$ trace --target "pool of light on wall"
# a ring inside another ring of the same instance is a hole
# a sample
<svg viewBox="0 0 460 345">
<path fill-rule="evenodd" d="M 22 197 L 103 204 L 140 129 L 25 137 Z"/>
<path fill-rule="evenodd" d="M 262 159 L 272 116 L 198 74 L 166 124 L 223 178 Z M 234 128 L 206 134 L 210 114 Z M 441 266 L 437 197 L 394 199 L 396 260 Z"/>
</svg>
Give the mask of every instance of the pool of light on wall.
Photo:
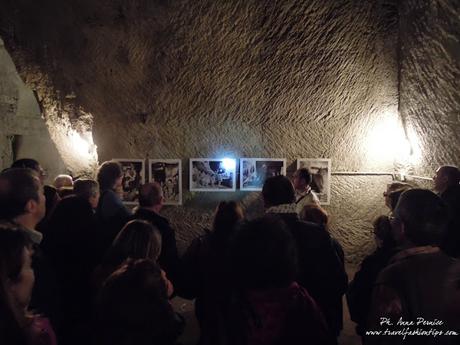
<svg viewBox="0 0 460 345">
<path fill-rule="evenodd" d="M 367 134 L 365 142 L 367 155 L 369 160 L 377 163 L 387 165 L 395 163 L 405 165 L 414 165 L 418 163 L 421 157 L 418 139 L 416 135 L 411 128 L 404 129 L 400 119 L 396 111 L 386 111 L 382 116 L 375 120 Z"/>
<path fill-rule="evenodd" d="M 71 130 L 68 135 L 70 142 L 76 157 L 86 163 L 96 161 L 97 163 L 97 148 L 93 141 L 91 132 L 86 132 L 81 134 L 74 130 Z"/>
</svg>

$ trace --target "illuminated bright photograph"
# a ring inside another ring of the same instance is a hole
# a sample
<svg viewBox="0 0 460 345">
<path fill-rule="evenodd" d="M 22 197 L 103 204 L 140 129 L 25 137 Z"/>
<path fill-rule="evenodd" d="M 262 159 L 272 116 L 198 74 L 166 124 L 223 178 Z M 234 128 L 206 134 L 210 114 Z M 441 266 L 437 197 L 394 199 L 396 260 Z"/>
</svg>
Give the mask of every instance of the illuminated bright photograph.
<svg viewBox="0 0 460 345">
<path fill-rule="evenodd" d="M 331 194 L 331 159 L 317 158 L 302 158 L 297 160 L 297 169 L 304 168 L 308 168 L 312 175 L 312 180 L 311 187 L 318 197 L 321 204 L 328 205 L 330 204 Z"/>
<path fill-rule="evenodd" d="M 182 205 L 182 176 L 181 159 L 149 159 L 149 181 L 159 183 L 162 187 L 165 200 L 165 205 Z"/>
<path fill-rule="evenodd" d="M 116 158 L 112 159 L 120 163 L 122 168 L 123 173 L 122 184 L 123 192 L 122 199 L 124 203 L 130 205 L 134 205 L 138 204 L 138 189 L 140 185 L 145 183 L 145 164 L 143 159 L 128 159 Z"/>
<path fill-rule="evenodd" d="M 261 191 L 264 183 L 267 178 L 282 175 L 286 175 L 286 159 L 254 158 L 240 158 L 240 189 L 248 191 Z"/>
<path fill-rule="evenodd" d="M 229 158 L 190 158 L 190 191 L 208 191 L 212 192 L 219 191 L 227 191 L 231 192 L 236 190 L 236 160 Z"/>
</svg>

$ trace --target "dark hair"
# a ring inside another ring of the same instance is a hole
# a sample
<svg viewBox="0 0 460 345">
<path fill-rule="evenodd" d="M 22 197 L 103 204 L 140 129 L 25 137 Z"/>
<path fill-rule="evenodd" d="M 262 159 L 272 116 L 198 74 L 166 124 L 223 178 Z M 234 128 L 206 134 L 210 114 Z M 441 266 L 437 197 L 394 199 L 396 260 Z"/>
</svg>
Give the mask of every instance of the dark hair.
<svg viewBox="0 0 460 345">
<path fill-rule="evenodd" d="M 412 188 L 412 185 L 409 184 L 404 182 L 399 182 L 399 181 L 397 182 L 393 182 L 387 186 L 387 189 L 389 194 L 393 192 L 400 191 L 404 191 Z"/>
<path fill-rule="evenodd" d="M 299 218 L 305 221 L 312 222 L 321 225 L 327 226 L 328 222 L 328 215 L 326 211 L 318 205 L 314 204 L 310 204 L 303 207 Z"/>
<path fill-rule="evenodd" d="M 296 171 L 296 173 L 299 179 L 304 179 L 307 185 L 310 185 L 312 181 L 312 175 L 309 169 L 307 168 L 301 168 Z"/>
<path fill-rule="evenodd" d="M 396 245 L 396 242 L 393 236 L 392 231 L 391 224 L 388 216 L 382 215 L 374 219 L 373 223 L 373 231 L 376 237 L 382 241 L 382 247 L 392 247 Z"/>
<path fill-rule="evenodd" d="M 15 161 L 11 166 L 11 168 L 26 168 L 31 169 L 35 171 L 40 173 L 40 165 L 38 161 L 34 159 L 28 158 L 23 158 L 25 159 L 20 159 Z"/>
<path fill-rule="evenodd" d="M 394 217 L 404 224 L 404 231 L 407 238 L 416 245 L 429 245 L 438 244 L 443 235 L 445 225 L 447 224 L 448 216 L 447 208 L 443 201 L 435 194 L 429 190 L 421 189 L 411 189 L 403 192 L 394 211 Z"/>
<path fill-rule="evenodd" d="M 147 183 L 140 186 L 139 191 L 139 203 L 140 207 L 150 207 L 156 205 L 160 202 L 163 195 L 163 191 L 159 183 L 154 182 L 152 183 Z"/>
<path fill-rule="evenodd" d="M 91 197 L 95 196 L 99 190 L 99 185 L 97 181 L 90 179 L 79 179 L 74 182 L 73 191 L 76 196 L 83 198 L 87 200 Z"/>
<path fill-rule="evenodd" d="M 13 168 L 6 170 L 0 174 L 0 219 L 6 219 L 10 220 L 25 213 L 25 208 L 28 201 L 31 200 L 39 201 L 39 192 L 41 184 L 36 174 L 33 170 L 26 168 Z"/>
<path fill-rule="evenodd" d="M 460 182 L 460 170 L 455 166 L 443 166 L 439 169 L 442 169 L 442 173 L 447 177 L 447 185 L 449 186 L 458 185 Z"/>
<path fill-rule="evenodd" d="M 297 253 L 294 239 L 283 221 L 277 215 L 267 215 L 262 218 L 243 224 L 237 233 L 232 244 L 230 253 L 233 273 L 237 286 L 243 290 L 250 289 L 264 289 L 280 287 L 285 287 L 294 281 L 297 271 Z"/>
<path fill-rule="evenodd" d="M 388 197 L 390 201 L 390 206 L 391 210 L 394 210 L 399 200 L 399 199 L 403 192 L 404 192 L 412 187 L 406 186 L 408 187 L 403 187 L 394 191 L 389 193 L 388 196 Z"/>
<path fill-rule="evenodd" d="M 220 235 L 229 235 L 232 230 L 234 229 L 238 222 L 243 219 L 243 212 L 241 208 L 237 202 L 233 201 L 224 201 L 219 203 L 216 210 L 213 222 L 213 230 L 215 234 Z"/>
<path fill-rule="evenodd" d="M 26 338 L 23 329 L 27 322 L 25 314 L 23 310 L 19 310 L 10 293 L 7 286 L 9 281 L 19 281 L 20 273 L 24 264 L 23 259 L 23 250 L 31 245 L 30 239 L 24 231 L 10 224 L 0 224 L 0 316 L 0 343 L 5 344 L 26 344 Z"/>
<path fill-rule="evenodd" d="M 122 169 L 120 163 L 113 161 L 107 161 L 102 163 L 99 168 L 97 174 L 97 180 L 100 186 L 101 190 L 111 189 L 114 187 L 116 180 L 122 176 Z"/>
<path fill-rule="evenodd" d="M 161 252 L 161 235 L 158 229 L 148 222 L 143 220 L 132 220 L 125 225 L 116 237 L 108 251 L 107 258 L 111 265 L 117 266 L 125 260 L 129 258 L 134 259 L 150 259 L 155 261 Z"/>
<path fill-rule="evenodd" d="M 263 186 L 262 193 L 265 205 L 268 206 L 275 206 L 283 204 L 289 204 L 295 202 L 295 193 L 294 188 L 290 180 L 286 177 L 282 175 L 277 176 L 268 178 L 265 182 Z"/>
<path fill-rule="evenodd" d="M 165 345 L 173 344 L 179 333 L 179 329 L 172 306 L 168 300 L 166 288 L 159 266 L 149 260 L 129 260 L 109 277 L 101 290 L 96 302 L 97 344 L 106 345 L 149 345 L 154 344 Z"/>
<path fill-rule="evenodd" d="M 50 217 L 47 230 L 48 232 L 44 240 L 44 244 L 49 244 L 51 241 L 56 247 L 63 247 L 64 245 L 72 244 L 76 245 L 76 241 L 88 241 L 88 236 L 94 236 L 94 234 L 89 234 L 90 229 L 89 228 L 93 223 L 94 216 L 92 208 L 88 201 L 75 195 L 71 195 L 62 199 L 57 205 L 53 213 Z"/>
</svg>

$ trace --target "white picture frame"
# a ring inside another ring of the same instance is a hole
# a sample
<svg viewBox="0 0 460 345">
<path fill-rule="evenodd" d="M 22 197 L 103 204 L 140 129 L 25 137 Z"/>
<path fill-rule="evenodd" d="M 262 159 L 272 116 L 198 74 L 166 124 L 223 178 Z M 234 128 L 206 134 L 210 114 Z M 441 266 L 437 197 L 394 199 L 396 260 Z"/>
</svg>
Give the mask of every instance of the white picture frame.
<svg viewBox="0 0 460 345">
<path fill-rule="evenodd" d="M 232 192 L 236 191 L 236 159 L 224 158 L 190 158 L 189 171 L 189 175 L 190 191 L 195 192 Z"/>
<path fill-rule="evenodd" d="M 245 191 L 261 191 L 264 183 L 267 178 L 279 175 L 286 175 L 286 158 L 240 158 L 240 190 Z"/>
<path fill-rule="evenodd" d="M 145 183 L 145 159 L 116 158 L 113 159 L 113 160 L 121 164 L 122 169 L 123 173 L 122 185 L 123 191 L 122 201 L 127 205 L 138 205 L 138 190 L 140 185 Z"/>
<path fill-rule="evenodd" d="M 182 163 L 181 159 L 148 159 L 149 175 L 149 182 L 156 182 L 160 184 L 163 190 L 163 195 L 165 199 L 164 205 L 182 205 Z"/>
<path fill-rule="evenodd" d="M 312 181 L 311 188 L 319 198 L 320 204 L 325 205 L 330 205 L 331 199 L 331 159 L 325 158 L 297 158 L 297 169 L 304 168 L 304 167 L 309 169 L 312 175 Z"/>
</svg>

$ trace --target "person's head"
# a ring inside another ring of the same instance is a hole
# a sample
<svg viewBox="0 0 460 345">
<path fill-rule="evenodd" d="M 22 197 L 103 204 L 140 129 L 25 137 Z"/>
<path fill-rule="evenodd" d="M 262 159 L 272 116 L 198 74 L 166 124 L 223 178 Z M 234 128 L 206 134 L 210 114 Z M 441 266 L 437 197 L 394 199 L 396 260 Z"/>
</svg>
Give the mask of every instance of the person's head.
<svg viewBox="0 0 460 345">
<path fill-rule="evenodd" d="M 114 240 L 109 252 L 110 259 L 112 263 L 117 265 L 129 258 L 134 259 L 150 259 L 156 261 L 158 258 L 161 252 L 162 241 L 160 231 L 147 221 L 139 220 L 132 220 L 125 225 Z"/>
<path fill-rule="evenodd" d="M 91 205 L 93 209 L 96 209 L 99 201 L 100 195 L 99 185 L 97 181 L 90 179 L 79 179 L 75 181 L 73 189 L 74 194 L 79 197 L 87 200 Z"/>
<path fill-rule="evenodd" d="M 230 250 L 231 261 L 233 266 L 233 272 L 238 286 L 243 289 L 264 289 L 280 287 L 285 287 L 294 281 L 297 271 L 297 255 L 296 248 L 293 237 L 282 220 L 275 215 L 267 215 L 262 218 L 245 223 L 241 227 L 237 232 Z"/>
<path fill-rule="evenodd" d="M 411 245 L 419 246 L 428 245 L 437 245 L 443 236 L 445 226 L 448 219 L 448 213 L 447 208 L 443 201 L 435 194 L 429 190 L 421 189 L 411 189 L 402 193 L 397 205 L 390 218 L 394 234 L 395 240 L 400 243 L 405 242 Z"/>
<path fill-rule="evenodd" d="M 304 189 L 311 184 L 312 180 L 312 175 L 309 169 L 307 168 L 301 168 L 296 171 L 293 176 L 293 184 L 295 189 L 298 190 L 302 190 Z"/>
<path fill-rule="evenodd" d="M 121 186 L 123 174 L 122 173 L 122 168 L 119 162 L 113 161 L 107 161 L 102 163 L 98 170 L 97 175 L 97 180 L 100 186 L 101 190 L 113 189 L 114 190 Z"/>
<path fill-rule="evenodd" d="M 45 218 L 48 218 L 52 213 L 60 200 L 60 197 L 55 187 L 47 185 L 46 184 L 43 188 L 46 202 L 46 214 Z"/>
<path fill-rule="evenodd" d="M 383 195 L 385 199 L 385 205 L 392 210 L 393 210 L 396 205 L 400 195 L 406 190 L 413 188 L 408 184 L 403 182 L 394 182 L 392 183 L 387 185 L 387 188 L 385 192 L 383 192 Z"/>
<path fill-rule="evenodd" d="M 26 309 L 29 304 L 35 280 L 34 272 L 32 268 L 32 248 L 30 240 L 28 236 L 23 230 L 8 224 L 1 224 L 0 229 L 0 296 L 2 308 L 5 308 L 14 315 L 14 317 L 19 324 L 23 323 Z"/>
<path fill-rule="evenodd" d="M 96 301 L 96 319 L 97 343 L 103 345 L 129 345 L 173 344 L 178 334 L 178 330 L 173 309 L 168 300 L 166 287 L 162 277 L 160 267 L 150 260 L 129 260 L 109 276 L 102 288 Z"/>
<path fill-rule="evenodd" d="M 373 224 L 373 231 L 374 237 L 377 247 L 392 247 L 395 245 L 395 241 L 393 237 L 392 231 L 391 224 L 389 217 L 385 215 L 381 215 L 374 219 Z"/>
<path fill-rule="evenodd" d="M 163 205 L 164 201 L 163 190 L 160 184 L 156 182 L 149 183 L 145 183 L 139 187 L 139 203 L 140 207 L 144 207 L 148 208 Z"/>
<path fill-rule="evenodd" d="M 237 202 L 233 201 L 224 201 L 220 202 L 216 209 L 213 222 L 213 230 L 217 233 L 221 232 L 226 234 L 235 228 L 236 224 L 244 218 L 243 210 Z"/>
<path fill-rule="evenodd" d="M 295 193 L 294 188 L 292 184 L 288 178 L 282 175 L 278 175 L 280 176 L 271 177 L 266 180 L 263 186 L 262 193 L 264 204 L 266 208 L 283 204 L 289 204 L 295 202 Z"/>
<path fill-rule="evenodd" d="M 73 185 L 73 179 L 70 175 L 64 174 L 59 174 L 54 180 L 53 184 L 56 189 L 59 189 L 63 187 L 72 187 Z"/>
<path fill-rule="evenodd" d="M 437 169 L 435 174 L 433 177 L 434 190 L 440 193 L 442 193 L 448 188 L 452 186 L 458 185 L 460 182 L 460 171 L 457 167 L 453 166 L 442 166 Z"/>
<path fill-rule="evenodd" d="M 11 166 L 11 168 L 25 168 L 33 170 L 36 172 L 39 179 L 42 184 L 44 184 L 44 181 L 47 175 L 45 171 L 41 166 L 38 161 L 34 159 L 26 158 L 22 159 L 19 159 L 14 162 Z"/>
<path fill-rule="evenodd" d="M 326 211 L 320 206 L 315 204 L 311 204 L 303 207 L 300 214 L 300 219 L 301 219 L 305 221 L 312 222 L 320 225 L 327 226 L 328 222 L 328 215 Z"/>
<path fill-rule="evenodd" d="M 29 169 L 19 168 L 13 168 L 5 171 L 0 174 L 0 219 L 13 220 L 25 226 L 34 228 L 45 215 L 46 209 L 45 197 L 43 193 L 43 187 L 35 172 Z"/>
</svg>

